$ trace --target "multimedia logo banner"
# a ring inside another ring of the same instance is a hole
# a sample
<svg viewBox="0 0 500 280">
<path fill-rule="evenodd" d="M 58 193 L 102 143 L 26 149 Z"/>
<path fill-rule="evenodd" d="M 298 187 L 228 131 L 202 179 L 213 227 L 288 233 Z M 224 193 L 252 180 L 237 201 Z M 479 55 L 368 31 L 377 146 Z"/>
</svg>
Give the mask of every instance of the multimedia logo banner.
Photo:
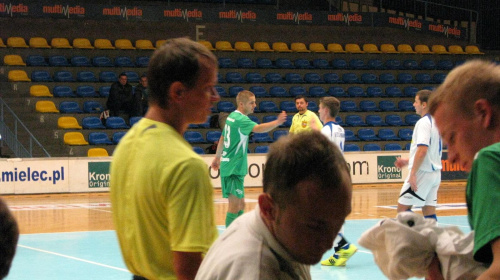
<svg viewBox="0 0 500 280">
<path fill-rule="evenodd" d="M 89 188 L 109 188 L 109 176 L 110 162 L 88 162 L 88 178 Z"/>
<path fill-rule="evenodd" d="M 377 156 L 377 179 L 381 180 L 386 179 L 402 179 L 402 172 L 401 168 L 398 168 L 394 166 L 394 162 L 396 161 L 397 156 Z"/>
</svg>

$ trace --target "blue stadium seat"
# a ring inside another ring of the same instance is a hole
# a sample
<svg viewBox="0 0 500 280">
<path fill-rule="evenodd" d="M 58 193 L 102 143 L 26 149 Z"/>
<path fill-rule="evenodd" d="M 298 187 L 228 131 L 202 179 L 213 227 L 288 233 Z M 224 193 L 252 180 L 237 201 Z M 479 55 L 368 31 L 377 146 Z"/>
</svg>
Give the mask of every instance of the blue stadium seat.
<svg viewBox="0 0 500 280">
<path fill-rule="evenodd" d="M 105 122 L 105 126 L 110 129 L 128 129 L 129 127 L 126 123 L 124 119 L 121 117 L 116 116 L 112 117 L 108 117 Z"/>
<path fill-rule="evenodd" d="M 349 62 L 349 68 L 352 69 L 359 70 L 364 69 L 368 69 L 368 68 L 364 61 L 360 59 L 351 59 Z"/>
<path fill-rule="evenodd" d="M 28 55 L 26 59 L 26 65 L 29 66 L 48 66 L 48 64 L 43 56 L 39 55 Z"/>
<path fill-rule="evenodd" d="M 347 90 L 349 97 L 357 98 L 361 97 L 365 97 L 366 96 L 364 91 L 363 88 L 362 88 L 358 86 L 352 86 L 347 89 Z"/>
<path fill-rule="evenodd" d="M 342 76 L 342 81 L 345 83 L 360 83 L 361 81 L 358 76 L 354 73 L 344 73 Z"/>
<path fill-rule="evenodd" d="M 437 63 L 436 68 L 439 70 L 451 70 L 454 66 L 453 62 L 450 60 L 445 59 L 443 60 L 439 60 Z"/>
<path fill-rule="evenodd" d="M 197 127 L 202 128 L 208 128 L 210 127 L 210 123 L 212 116 L 208 116 L 205 122 L 200 124 L 196 124 Z M 131 126 L 142 117 L 138 116 L 135 116 L 137 117 L 131 117 L 129 120 L 129 125 Z M 133 122 L 133 118 L 134 120 L 135 118 L 139 118 L 138 119 Z M 193 125 L 192 123 L 191 125 Z"/>
<path fill-rule="evenodd" d="M 251 116 L 248 116 L 252 121 L 258 124 L 260 124 L 260 122 L 257 116 L 253 115 L 249 115 Z"/>
<path fill-rule="evenodd" d="M 384 100 L 379 102 L 379 106 L 378 106 L 381 111 L 397 111 L 396 106 L 393 101 Z"/>
<path fill-rule="evenodd" d="M 236 110 L 236 106 L 231 102 L 227 101 L 219 101 L 217 105 L 217 110 L 220 112 L 232 112 Z"/>
<path fill-rule="evenodd" d="M 347 69 L 348 67 L 347 62 L 343 59 L 334 59 L 332 62 L 332 67 L 335 69 Z"/>
<path fill-rule="evenodd" d="M 403 68 L 409 70 L 414 70 L 419 69 L 419 65 L 417 61 L 412 59 L 408 59 L 403 62 Z"/>
<path fill-rule="evenodd" d="M 360 151 L 360 149 L 358 145 L 354 144 L 345 144 L 344 148 L 344 152 L 355 152 Z"/>
<path fill-rule="evenodd" d="M 273 115 L 267 115 L 269 116 L 264 116 L 262 119 L 262 123 L 272 122 L 273 121 L 277 119 L 277 116 Z M 285 102 L 287 101 L 283 101 L 281 102 Z"/>
<path fill-rule="evenodd" d="M 396 143 L 389 143 L 384 145 L 384 150 L 387 151 L 398 151 L 402 150 L 402 148 L 400 144 Z"/>
<path fill-rule="evenodd" d="M 341 126 L 345 126 L 345 124 L 340 116 L 336 116 L 335 121 L 335 122 Z"/>
<path fill-rule="evenodd" d="M 282 127 L 290 127 L 292 123 L 293 115 L 288 115 L 285 122 L 280 126 Z"/>
<path fill-rule="evenodd" d="M 265 76 L 265 80 L 269 83 L 282 83 L 284 82 L 283 78 L 280 74 L 275 72 L 270 72 L 272 73 L 267 73 Z"/>
<path fill-rule="evenodd" d="M 54 97 L 76 97 L 76 96 L 73 91 L 69 86 L 55 86 L 53 89 L 53 93 Z"/>
<path fill-rule="evenodd" d="M 274 68 L 273 64 L 271 60 L 267 58 L 257 58 L 256 60 L 256 64 L 257 68 L 263 68 L 265 69 Z"/>
<path fill-rule="evenodd" d="M 425 83 L 423 84 L 431 83 L 432 81 L 431 76 L 429 74 L 425 73 L 417 73 L 415 76 L 415 81 L 418 83 Z"/>
<path fill-rule="evenodd" d="M 331 68 L 331 67 L 326 59 L 314 59 L 313 62 L 313 67 L 319 69 L 327 69 Z"/>
<path fill-rule="evenodd" d="M 260 145 L 256 147 L 255 146 L 255 151 L 253 152 L 258 153 L 268 153 L 269 149 L 269 146 L 267 145 Z"/>
<path fill-rule="evenodd" d="M 349 115 L 345 117 L 345 123 L 346 125 L 355 127 L 360 126 L 366 126 L 366 123 L 365 123 L 360 115 Z"/>
<path fill-rule="evenodd" d="M 184 132 L 184 139 L 189 143 L 205 143 L 205 141 L 201 133 L 197 131 L 188 131 Z"/>
<path fill-rule="evenodd" d="M 203 148 L 196 146 L 194 146 L 193 149 L 194 152 L 200 155 L 206 154 L 205 153 L 205 152 Z"/>
<path fill-rule="evenodd" d="M 293 86 L 289 88 L 289 94 L 293 97 L 300 95 L 305 96 L 309 95 L 308 94 L 305 88 L 301 86 Z"/>
<path fill-rule="evenodd" d="M 110 90 L 110 86 L 101 86 L 99 89 L 99 95 L 102 97 L 108 97 L 109 95 Z"/>
<path fill-rule="evenodd" d="M 365 144 L 363 147 L 363 151 L 380 151 L 382 150 L 380 146 L 380 145 L 373 143 L 368 143 L 370 144 Z"/>
<path fill-rule="evenodd" d="M 76 91 L 76 95 L 79 97 L 89 98 L 90 97 L 98 97 L 99 95 L 95 92 L 94 87 L 86 85 L 82 85 L 84 86 L 78 86 Z"/>
<path fill-rule="evenodd" d="M 402 84 L 409 83 L 413 83 L 413 78 L 411 74 L 407 73 L 399 73 L 397 77 L 398 83 L 404 83 Z"/>
<path fill-rule="evenodd" d="M 357 134 L 361 141 L 376 141 L 381 139 L 377 137 L 374 130 L 370 128 L 362 128 L 364 129 L 359 129 Z"/>
<path fill-rule="evenodd" d="M 353 131 L 348 129 L 345 129 L 345 140 L 348 141 L 360 141 L 360 139 L 356 136 L 355 135 Z"/>
<path fill-rule="evenodd" d="M 415 97 L 417 92 L 419 91 L 419 89 L 413 86 L 409 86 L 404 88 L 404 96 L 409 97 Z"/>
<path fill-rule="evenodd" d="M 393 84 L 397 83 L 397 81 L 395 77 L 392 73 L 384 73 L 379 75 L 379 79 L 381 83 L 389 84 Z"/>
<path fill-rule="evenodd" d="M 83 112 L 80 108 L 77 102 L 71 101 L 64 101 L 59 104 L 59 111 L 62 113 L 83 113 Z"/>
<path fill-rule="evenodd" d="M 380 111 L 379 110 L 375 102 L 371 100 L 362 100 L 361 102 L 360 100 L 359 107 L 361 111 L 369 112 L 378 111 Z"/>
<path fill-rule="evenodd" d="M 102 82 L 112 83 L 117 81 L 118 79 L 118 77 L 116 73 L 112 71 L 101 71 L 99 74 L 99 81 Z M 128 80 L 128 77 L 127 78 Z"/>
<path fill-rule="evenodd" d="M 273 101 L 261 101 L 259 104 L 259 110 L 262 112 L 278 112 L 280 111 L 277 106 Z"/>
<path fill-rule="evenodd" d="M 92 58 L 92 62 L 93 66 L 100 67 L 114 67 L 111 58 L 110 58 L 106 56 L 97 56 Z"/>
<path fill-rule="evenodd" d="M 388 69 L 393 70 L 397 70 L 402 68 L 401 63 L 399 60 L 391 59 L 387 60 L 386 60 L 385 64 L 385 68 Z"/>
<path fill-rule="evenodd" d="M 353 101 L 348 100 L 344 100 L 340 102 L 340 111 L 347 112 L 359 111 L 359 109 L 357 107 L 355 102 Z"/>
<path fill-rule="evenodd" d="M 127 133 L 123 131 L 119 131 L 114 133 L 113 132 L 112 139 L 113 144 L 118 144 L 123 136 Z"/>
<path fill-rule="evenodd" d="M 247 81 L 249 83 L 262 83 L 264 80 L 261 74 L 256 72 L 250 72 L 245 75 L 246 82 Z"/>
<path fill-rule="evenodd" d="M 137 66 L 138 67 L 148 67 L 149 61 L 150 61 L 150 57 L 148 56 L 140 56 L 136 57 L 135 63 Z"/>
<path fill-rule="evenodd" d="M 31 74 L 31 78 L 32 82 L 52 82 L 53 80 L 48 71 L 44 70 L 33 70 Z"/>
<path fill-rule="evenodd" d="M 405 150 L 410 150 L 411 144 L 412 143 L 407 143 L 405 146 Z"/>
<path fill-rule="evenodd" d="M 415 111 L 415 108 L 413 106 L 413 102 L 412 102 L 408 100 L 402 100 L 398 102 L 398 109 L 401 111 Z"/>
<path fill-rule="evenodd" d="M 126 56 L 119 56 L 115 57 L 115 66 L 118 67 L 135 67 L 135 65 L 130 57 Z"/>
<path fill-rule="evenodd" d="M 124 72 L 127 76 L 127 81 L 130 83 L 138 83 L 140 79 L 140 77 L 137 72 L 133 71 L 124 71 Z"/>
<path fill-rule="evenodd" d="M 93 72 L 89 71 L 81 71 L 77 73 L 77 81 L 82 82 L 96 82 L 98 81 Z"/>
<path fill-rule="evenodd" d="M 306 59 L 296 59 L 295 61 L 294 59 L 294 64 L 295 68 L 302 69 L 309 69 L 313 68 L 310 61 Z"/>
<path fill-rule="evenodd" d="M 74 82 L 75 80 L 73 77 L 71 72 L 69 71 L 62 70 L 60 71 L 56 71 L 54 74 L 54 81 L 57 82 Z"/>
<path fill-rule="evenodd" d="M 237 65 L 233 62 L 231 58 L 225 57 L 219 57 L 218 60 L 219 68 L 237 68 Z"/>
<path fill-rule="evenodd" d="M 412 138 L 413 130 L 409 128 L 402 128 L 398 130 L 398 135 L 401 139 L 402 140 L 408 141 L 412 140 Z"/>
<path fill-rule="evenodd" d="M 373 86 L 367 87 L 366 92 L 367 96 L 370 97 L 381 97 L 385 94 L 384 93 L 382 89 L 383 88 Z"/>
<path fill-rule="evenodd" d="M 405 125 L 405 121 L 404 123 L 402 119 L 399 115 L 392 114 L 388 114 L 390 115 L 386 115 L 385 119 L 385 123 L 391 126 L 401 126 Z"/>
<path fill-rule="evenodd" d="M 288 130 L 275 130 L 273 133 L 273 141 L 277 141 L 280 137 L 288 135 Z"/>
<path fill-rule="evenodd" d="M 104 109 L 101 104 L 97 101 L 93 101 L 89 100 L 90 101 L 84 101 L 83 106 L 83 111 L 86 113 L 99 113 L 103 111 L 104 111 Z"/>
<path fill-rule="evenodd" d="M 237 61 L 237 67 L 240 68 L 256 68 L 255 62 L 250 58 L 238 58 Z"/>
<path fill-rule="evenodd" d="M 309 101 L 308 104 L 308 110 L 315 112 L 318 112 L 319 108 L 319 107 L 315 101 Z"/>
<path fill-rule="evenodd" d="M 265 97 L 269 96 L 266 89 L 261 86 L 252 86 L 248 89 L 258 98 Z"/>
<path fill-rule="evenodd" d="M 140 120 L 141 120 L 142 116 L 133 116 L 135 117 L 130 117 L 129 122 L 130 127 L 131 127 Z M 209 116 L 208 120 L 210 118 Z"/>
<path fill-rule="evenodd" d="M 364 82 L 362 83 L 373 84 L 379 83 L 377 75 L 376 75 L 372 73 L 365 73 L 361 75 L 361 80 Z"/>
<path fill-rule="evenodd" d="M 429 59 L 425 59 L 420 62 L 420 68 L 424 70 L 433 70 L 437 68 L 436 64 L 433 60 Z"/>
<path fill-rule="evenodd" d="M 244 87 L 238 86 L 233 86 L 229 87 L 229 97 L 235 97 L 239 94 L 238 93 L 246 89 L 242 88 Z"/>
<path fill-rule="evenodd" d="M 400 88 L 394 86 L 390 86 L 386 88 L 385 92 L 388 97 L 398 98 L 403 96 L 403 94 Z"/>
<path fill-rule="evenodd" d="M 437 84 L 441 84 L 445 79 L 446 78 L 446 74 L 444 73 L 435 73 L 432 78 L 433 82 Z"/>
<path fill-rule="evenodd" d="M 88 117 L 84 117 L 82 120 L 82 125 L 83 129 L 103 129 L 107 128 L 102 124 L 102 122 L 99 117 L 94 116 L 90 116 Z"/>
<path fill-rule="evenodd" d="M 227 72 L 225 78 L 226 82 L 229 83 L 244 83 L 246 82 L 242 75 L 240 73 L 236 72 Z"/>
<path fill-rule="evenodd" d="M 325 73 L 323 76 L 323 78 L 324 82 L 333 84 L 334 83 L 341 83 L 343 82 L 337 73 Z"/>
<path fill-rule="evenodd" d="M 49 57 L 49 65 L 51 66 L 66 67 L 71 65 L 69 63 L 65 56 L 59 55 L 54 55 Z"/>
<path fill-rule="evenodd" d="M 384 69 L 384 64 L 381 60 L 377 59 L 370 59 L 367 63 L 368 68 L 374 70 L 379 70 Z"/>
<path fill-rule="evenodd" d="M 91 62 L 89 58 L 85 56 L 80 56 L 80 55 L 78 56 L 73 56 L 70 60 L 72 66 L 79 67 L 88 67 L 92 66 Z"/>
<path fill-rule="evenodd" d="M 309 88 L 309 96 L 316 97 L 322 97 L 327 96 L 327 92 L 326 91 L 323 87 L 318 86 L 314 86 Z"/>
<path fill-rule="evenodd" d="M 284 58 L 277 58 L 275 62 L 277 68 L 286 69 L 291 69 L 295 68 L 295 67 L 291 61 L 291 60 Z"/>
<path fill-rule="evenodd" d="M 219 96 L 223 97 L 227 97 L 229 96 L 224 87 L 216 85 L 215 88 L 216 90 L 219 95 Z"/>
<path fill-rule="evenodd" d="M 275 97 L 289 97 L 289 95 L 287 91 L 284 87 L 280 86 L 272 86 L 269 90 L 269 92 L 270 96 Z"/>
<path fill-rule="evenodd" d="M 425 86 L 421 88 L 424 90 L 434 91 L 435 89 L 435 87 L 433 86 Z"/>
<path fill-rule="evenodd" d="M 299 73 L 286 73 L 285 76 L 285 81 L 288 83 L 303 83 L 304 81 Z"/>
<path fill-rule="evenodd" d="M 348 96 L 344 89 L 341 87 L 330 87 L 328 91 L 328 95 L 333 96 L 338 98 L 341 97 L 346 97 Z"/>
<path fill-rule="evenodd" d="M 386 126 L 387 124 L 383 121 L 381 116 L 379 115 L 367 115 L 365 118 L 366 124 L 370 126 Z"/>
<path fill-rule="evenodd" d="M 290 113 L 294 113 L 298 112 L 296 108 L 295 103 L 294 101 L 281 101 L 280 104 L 280 110 L 285 111 Z"/>
<path fill-rule="evenodd" d="M 206 134 L 206 139 L 208 143 L 214 143 L 220 140 L 221 135 L 221 131 L 217 130 L 218 131 L 208 131 Z"/>
<path fill-rule="evenodd" d="M 263 142 L 271 142 L 273 141 L 271 137 L 270 138 L 269 133 L 265 132 L 266 133 L 254 133 L 251 140 L 252 140 L 252 142 L 260 143 Z"/>
<path fill-rule="evenodd" d="M 323 81 L 321 77 L 318 73 L 306 73 L 304 76 L 304 81 L 307 83 L 312 83 L 314 84 L 323 83 Z"/>
<path fill-rule="evenodd" d="M 405 119 L 404 120 L 407 125 L 414 126 L 416 123 L 421 117 L 419 115 L 415 114 L 407 114 L 409 115 L 405 115 Z"/>
<path fill-rule="evenodd" d="M 88 136 L 88 140 L 89 144 L 94 145 L 110 145 L 114 143 L 109 139 L 108 135 L 104 132 L 90 132 Z"/>
</svg>

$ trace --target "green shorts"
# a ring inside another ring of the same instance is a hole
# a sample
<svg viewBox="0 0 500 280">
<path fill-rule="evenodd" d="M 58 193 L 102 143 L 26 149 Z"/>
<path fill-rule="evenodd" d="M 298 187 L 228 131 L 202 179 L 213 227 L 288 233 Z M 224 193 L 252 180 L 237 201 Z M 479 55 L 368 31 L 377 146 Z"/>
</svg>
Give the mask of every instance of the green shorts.
<svg viewBox="0 0 500 280">
<path fill-rule="evenodd" d="M 232 175 L 225 177 L 221 177 L 221 181 L 222 193 L 223 198 L 227 198 L 230 196 L 228 195 L 233 195 L 240 199 L 244 198 L 244 177 L 246 176 L 236 175 Z"/>
</svg>

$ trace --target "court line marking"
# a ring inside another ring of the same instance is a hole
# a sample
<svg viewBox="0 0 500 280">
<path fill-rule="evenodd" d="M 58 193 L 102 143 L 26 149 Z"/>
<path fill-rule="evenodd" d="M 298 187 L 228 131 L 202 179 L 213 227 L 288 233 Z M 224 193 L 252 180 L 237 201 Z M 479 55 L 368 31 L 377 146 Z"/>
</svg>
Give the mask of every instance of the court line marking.
<svg viewBox="0 0 500 280">
<path fill-rule="evenodd" d="M 18 244 L 18 247 L 20 247 L 40 252 L 54 255 L 66 258 L 75 260 L 92 264 L 104 267 L 113 269 L 130 273 L 131 272 L 126 269 L 120 268 L 95 262 L 79 258 L 66 255 L 58 253 L 40 249 Z"/>
</svg>

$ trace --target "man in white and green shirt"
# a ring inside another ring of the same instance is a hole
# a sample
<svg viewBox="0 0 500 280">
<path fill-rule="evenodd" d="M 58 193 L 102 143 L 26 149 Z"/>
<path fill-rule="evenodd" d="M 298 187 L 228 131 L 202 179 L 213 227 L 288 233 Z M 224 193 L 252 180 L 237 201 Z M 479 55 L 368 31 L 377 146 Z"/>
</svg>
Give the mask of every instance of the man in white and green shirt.
<svg viewBox="0 0 500 280">
<path fill-rule="evenodd" d="M 277 119 L 271 122 L 258 124 L 249 119 L 247 115 L 253 112 L 256 105 L 256 99 L 254 93 L 243 89 L 236 98 L 237 109 L 228 116 L 225 123 L 221 137 L 218 144 L 216 155 L 211 165 L 214 170 L 220 170 L 222 191 L 223 198 L 228 198 L 229 205 L 225 223 L 227 228 L 238 216 L 243 214 L 245 205 L 244 198 L 244 177 L 246 176 L 248 167 L 247 161 L 248 139 L 251 132 L 261 133 L 269 131 L 277 127 L 286 121 L 286 114 L 284 111 L 279 114 Z"/>
</svg>

